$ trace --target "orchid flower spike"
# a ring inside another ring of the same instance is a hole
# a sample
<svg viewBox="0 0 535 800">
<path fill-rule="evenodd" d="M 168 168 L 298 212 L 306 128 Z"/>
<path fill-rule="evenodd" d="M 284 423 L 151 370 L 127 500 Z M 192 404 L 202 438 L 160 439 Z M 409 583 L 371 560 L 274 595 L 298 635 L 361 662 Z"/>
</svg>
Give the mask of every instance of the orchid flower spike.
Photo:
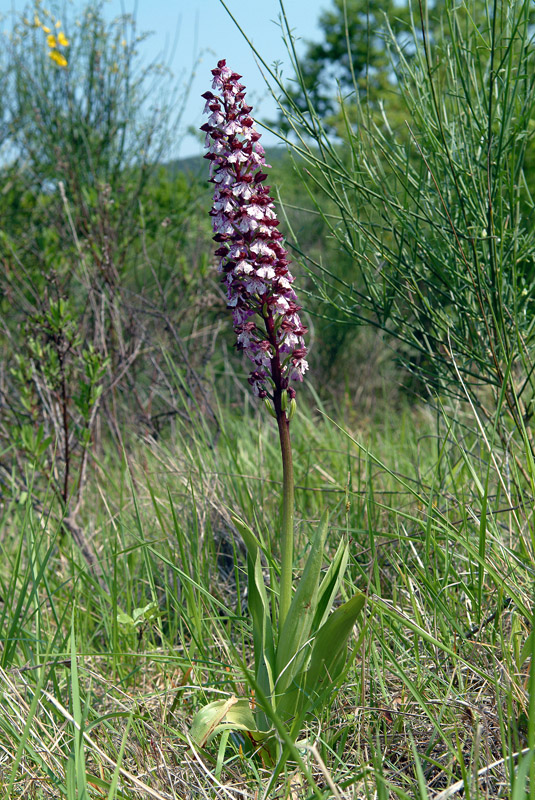
<svg viewBox="0 0 535 800">
<path fill-rule="evenodd" d="M 215 240 L 219 246 L 215 253 L 220 258 L 218 267 L 227 290 L 228 307 L 232 310 L 237 349 L 245 352 L 254 365 L 249 380 L 255 394 L 262 398 L 286 391 L 291 399 L 296 395 L 290 382 L 301 381 L 308 367 L 304 337 L 307 330 L 301 323 L 297 298 L 292 286 L 294 280 L 288 268 L 289 262 L 269 188 L 263 184 L 268 175 L 262 170 L 268 167 L 251 114 L 252 108 L 245 103 L 245 86 L 239 82 L 241 76 L 227 68 L 225 60 L 220 60 L 213 71 L 212 91 L 203 93 L 208 120 L 201 128 L 206 134 L 207 158 L 210 162 L 210 179 L 214 186 L 214 198 L 211 213 Z"/>
</svg>

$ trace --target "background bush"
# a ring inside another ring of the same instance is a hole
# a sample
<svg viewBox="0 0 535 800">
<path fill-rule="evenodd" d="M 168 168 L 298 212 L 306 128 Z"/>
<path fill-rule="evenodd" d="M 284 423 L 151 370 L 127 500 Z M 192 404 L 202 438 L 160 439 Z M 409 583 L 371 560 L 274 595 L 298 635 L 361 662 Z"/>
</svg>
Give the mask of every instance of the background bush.
<svg viewBox="0 0 535 800">
<path fill-rule="evenodd" d="M 48 58 L 43 31 L 28 21 L 35 17 L 30 9 L 15 27 L 4 66 L 4 158 L 0 215 L 3 221 L 0 243 L 3 268 L 0 280 L 3 358 L 0 433 L 3 442 L 0 466 L 4 485 L 13 481 L 12 463 L 17 463 L 16 483 L 23 483 L 27 463 L 37 469 L 45 483 L 34 487 L 40 493 L 47 484 L 72 522 L 79 510 L 88 457 L 106 436 L 123 449 L 125 422 L 139 434 L 157 435 L 162 425 L 178 413 L 176 388 L 180 375 L 193 393 L 205 392 L 196 371 L 215 346 L 208 333 L 222 306 L 212 277 L 212 260 L 206 216 L 198 204 L 203 194 L 196 177 L 157 166 L 170 149 L 183 100 L 172 88 L 171 79 L 159 64 L 142 67 L 141 42 L 132 16 L 106 22 L 101 4 L 90 4 L 76 27 L 72 20 L 69 29 L 68 65 L 63 69 Z M 55 18 L 38 7 L 39 13 L 53 25 Z M 195 335 L 194 349 L 187 343 Z M 169 352 L 176 361 L 170 367 Z"/>
</svg>

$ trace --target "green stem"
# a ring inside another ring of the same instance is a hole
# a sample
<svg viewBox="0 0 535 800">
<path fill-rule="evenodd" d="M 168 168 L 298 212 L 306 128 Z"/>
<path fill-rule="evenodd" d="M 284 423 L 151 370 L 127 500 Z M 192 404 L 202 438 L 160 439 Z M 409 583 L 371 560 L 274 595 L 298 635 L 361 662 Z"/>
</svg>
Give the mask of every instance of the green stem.
<svg viewBox="0 0 535 800">
<path fill-rule="evenodd" d="M 283 498 L 281 544 L 281 566 L 280 589 L 279 618 L 279 630 L 281 629 L 287 615 L 292 599 L 293 571 L 294 514 L 294 483 L 292 454 L 289 423 L 286 414 L 282 409 L 280 392 L 275 392 L 274 403 L 278 424 L 282 458 L 283 472 Z"/>
<path fill-rule="evenodd" d="M 283 498 L 281 544 L 281 571 L 279 589 L 279 631 L 281 630 L 289 610 L 292 598 L 293 570 L 294 518 L 294 483 L 292 453 L 290 434 L 290 424 L 282 402 L 285 383 L 283 381 L 280 352 L 275 323 L 272 313 L 266 310 L 264 318 L 268 339 L 273 347 L 274 354 L 271 360 L 271 372 L 274 384 L 273 403 L 278 425 L 282 459 L 283 473 Z"/>
</svg>

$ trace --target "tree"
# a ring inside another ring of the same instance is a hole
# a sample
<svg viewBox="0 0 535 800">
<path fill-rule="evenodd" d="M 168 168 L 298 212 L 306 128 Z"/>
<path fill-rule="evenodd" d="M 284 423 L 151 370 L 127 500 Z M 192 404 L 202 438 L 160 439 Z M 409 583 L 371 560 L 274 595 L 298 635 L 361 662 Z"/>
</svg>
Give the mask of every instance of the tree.
<svg viewBox="0 0 535 800">
<path fill-rule="evenodd" d="M 308 98 L 319 117 L 328 125 L 335 126 L 339 108 L 338 95 L 346 96 L 358 90 L 361 99 L 365 97 L 370 100 L 382 97 L 392 87 L 392 69 L 385 39 L 389 29 L 403 44 L 403 37 L 407 30 L 409 11 L 406 3 L 398 3 L 393 0 L 333 0 L 333 7 L 323 12 L 319 20 L 322 36 L 322 42 L 308 42 L 305 55 L 299 62 L 300 73 L 296 87 L 290 86 L 287 91 L 290 98 L 302 112 L 307 112 L 307 96 L 303 94 L 302 85 L 307 89 Z M 279 119 L 285 129 L 284 114 Z"/>
</svg>

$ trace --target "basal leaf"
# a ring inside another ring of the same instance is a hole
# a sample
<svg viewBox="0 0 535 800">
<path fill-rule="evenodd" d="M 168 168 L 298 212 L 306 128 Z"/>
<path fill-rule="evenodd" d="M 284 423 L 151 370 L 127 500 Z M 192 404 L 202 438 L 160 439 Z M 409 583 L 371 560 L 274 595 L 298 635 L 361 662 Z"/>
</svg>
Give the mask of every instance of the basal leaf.
<svg viewBox="0 0 535 800">
<path fill-rule="evenodd" d="M 195 716 L 190 733 L 193 740 L 198 746 L 203 747 L 218 733 L 225 729 L 257 732 L 255 719 L 248 700 L 244 698 L 237 699 L 234 695 L 227 699 L 215 701 L 202 708 Z"/>
<path fill-rule="evenodd" d="M 328 515 L 325 511 L 314 535 L 305 567 L 280 634 L 277 650 L 276 661 L 276 694 L 283 694 L 292 681 L 302 665 L 305 653 L 300 654 L 301 649 L 310 635 L 311 627 L 316 611 L 318 595 L 319 577 L 324 555 L 324 546 L 327 533 Z"/>
<path fill-rule="evenodd" d="M 256 670 L 256 677 L 265 696 L 271 698 L 273 694 L 274 686 L 273 674 L 275 661 L 275 647 L 270 612 L 270 606 L 264 582 L 260 551 L 257 550 L 254 565 L 249 557 L 248 562 L 248 581 L 249 587 L 248 602 L 253 624 L 253 636 Z M 263 730 L 265 726 L 263 723 L 259 725 Z M 271 726 L 264 720 L 268 728 Z"/>
<path fill-rule="evenodd" d="M 330 612 L 337 594 L 347 566 L 348 558 L 348 546 L 346 540 L 342 539 L 339 545 L 336 553 L 330 565 L 321 582 L 318 592 L 318 601 L 312 627 L 312 631 L 319 630 L 326 620 Z"/>
<path fill-rule="evenodd" d="M 256 553 L 260 548 L 265 554 L 265 549 L 262 543 L 249 526 L 245 522 L 235 515 L 231 515 L 231 520 L 238 530 L 242 537 L 246 546 L 247 551 L 254 564 L 256 557 Z"/>
<path fill-rule="evenodd" d="M 307 694 L 318 693 L 326 681 L 334 682 L 343 670 L 347 654 L 347 642 L 356 621 L 363 609 L 367 598 L 363 593 L 359 592 L 333 612 L 318 632 L 315 638 L 306 675 L 305 690 Z"/>
</svg>

